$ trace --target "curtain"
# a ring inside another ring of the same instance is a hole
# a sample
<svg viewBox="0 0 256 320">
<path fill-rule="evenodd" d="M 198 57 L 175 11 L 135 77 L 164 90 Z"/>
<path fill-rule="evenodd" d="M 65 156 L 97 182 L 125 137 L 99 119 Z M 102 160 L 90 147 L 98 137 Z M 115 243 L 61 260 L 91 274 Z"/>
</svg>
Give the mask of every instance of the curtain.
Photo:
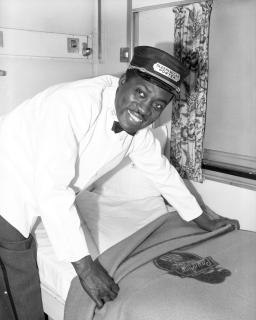
<svg viewBox="0 0 256 320">
<path fill-rule="evenodd" d="M 191 71 L 183 85 L 180 97 L 174 101 L 172 109 L 172 126 L 170 146 L 170 161 L 176 168 L 182 177 L 199 182 L 203 181 L 202 165 L 203 149 L 203 142 L 205 127 L 207 100 L 208 70 L 208 52 L 209 30 L 210 18 L 212 1 L 205 1 L 207 2 L 196 3 L 173 8 L 175 15 L 174 42 L 174 55 Z"/>
</svg>

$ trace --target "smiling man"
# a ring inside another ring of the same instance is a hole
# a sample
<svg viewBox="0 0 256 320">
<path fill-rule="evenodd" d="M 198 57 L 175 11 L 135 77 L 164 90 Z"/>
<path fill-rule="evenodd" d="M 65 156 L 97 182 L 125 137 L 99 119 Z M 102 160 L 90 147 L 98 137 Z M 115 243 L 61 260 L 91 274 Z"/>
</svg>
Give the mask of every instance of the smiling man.
<svg viewBox="0 0 256 320">
<path fill-rule="evenodd" d="M 161 147 L 147 127 L 157 119 L 173 97 L 179 94 L 181 82 L 187 74 L 187 70 L 174 57 L 156 48 L 143 46 L 135 48 L 133 58 L 127 71 L 120 79 L 110 76 L 105 76 L 58 85 L 45 90 L 16 108 L 0 120 L 0 256 L 3 275 L 0 279 L 2 288 L 6 288 L 0 307 L 1 319 L 11 319 L 10 313 L 20 320 L 38 320 L 44 318 L 42 308 L 34 242 L 31 231 L 38 216 L 40 216 L 58 258 L 72 263 L 85 290 L 96 303 L 99 308 L 106 302 L 115 299 L 120 288 L 99 263 L 97 259 L 93 261 L 87 246 L 75 205 L 76 196 L 78 192 L 88 187 L 101 176 L 115 167 L 128 155 L 140 170 L 155 183 L 162 194 L 175 208 L 183 219 L 187 221 L 193 220 L 201 227 L 207 230 L 212 230 L 228 223 L 238 226 L 236 221 L 226 219 L 210 220 L 202 211 L 195 198 L 188 190 L 176 171 L 166 158 L 161 156 Z"/>
<path fill-rule="evenodd" d="M 120 124 L 125 131 L 131 134 L 135 134 L 139 130 L 148 126 L 156 120 L 171 100 L 173 96 L 173 94 L 146 80 L 140 76 L 138 72 L 130 69 L 126 74 L 121 77 L 120 81 L 120 85 L 117 91 L 115 102 L 116 108 L 116 113 Z"/>
</svg>

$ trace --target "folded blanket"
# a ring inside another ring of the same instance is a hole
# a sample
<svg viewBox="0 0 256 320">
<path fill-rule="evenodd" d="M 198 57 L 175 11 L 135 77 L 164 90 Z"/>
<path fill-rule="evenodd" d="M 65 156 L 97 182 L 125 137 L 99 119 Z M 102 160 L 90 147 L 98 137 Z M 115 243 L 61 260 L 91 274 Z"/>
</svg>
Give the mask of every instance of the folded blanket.
<svg viewBox="0 0 256 320">
<path fill-rule="evenodd" d="M 232 230 L 229 225 L 213 232 L 205 232 L 197 227 L 194 223 L 184 223 L 176 213 L 164 215 L 101 254 L 98 258 L 104 267 L 120 286 L 120 291 L 116 300 L 105 304 L 103 308 L 99 310 L 95 308 L 95 304 L 83 290 L 77 277 L 73 279 L 65 307 L 65 320 L 111 320 L 116 319 L 121 320 L 152 319 L 202 319 L 218 319 L 216 312 L 208 311 L 214 306 L 208 300 L 209 306 L 205 301 L 201 306 L 196 303 L 193 307 L 193 303 L 185 304 L 183 300 L 184 298 L 191 302 L 191 296 L 193 297 L 193 289 L 202 290 L 204 299 L 207 295 L 207 290 L 213 290 L 208 276 L 213 272 L 209 272 L 205 283 L 202 271 L 208 263 L 212 263 L 215 269 L 219 261 L 210 258 L 204 259 L 208 254 L 204 244 L 209 244 L 216 241 L 211 240 Z M 175 258 L 182 252 L 191 251 L 193 247 L 193 255 L 200 263 L 187 265 L 181 264 L 174 270 L 166 271 L 164 263 L 168 257 L 170 261 L 170 256 L 163 256 L 159 261 L 154 259 L 168 252 L 176 250 Z M 216 272 L 222 275 L 222 281 L 231 273 L 224 268 L 219 268 Z M 183 278 L 179 273 L 182 269 L 187 274 L 193 269 L 194 277 Z M 228 312 L 228 317 L 224 317 L 221 309 L 221 319 L 230 319 L 230 313 Z M 184 286 L 182 295 L 178 295 L 179 287 Z M 201 310 L 201 316 L 197 311 L 203 306 L 207 306 L 206 310 Z M 245 315 L 248 316 L 248 308 Z M 244 319 L 241 317 L 232 319 Z M 200 284 L 195 285 L 195 281 Z M 185 296 L 189 291 L 189 296 Z M 254 318 L 245 318 L 246 320 Z"/>
</svg>

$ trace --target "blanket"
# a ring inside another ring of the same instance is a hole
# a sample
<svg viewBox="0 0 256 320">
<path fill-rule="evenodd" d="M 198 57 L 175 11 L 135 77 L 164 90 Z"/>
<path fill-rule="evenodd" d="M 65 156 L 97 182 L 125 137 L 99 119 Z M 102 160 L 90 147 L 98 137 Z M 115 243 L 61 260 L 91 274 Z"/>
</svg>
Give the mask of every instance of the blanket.
<svg viewBox="0 0 256 320">
<path fill-rule="evenodd" d="M 256 243 L 254 234 L 237 231 L 230 232 L 232 228 L 227 226 L 212 232 L 205 232 L 192 223 L 186 223 L 175 213 L 163 215 L 124 240 L 102 253 L 99 257 L 100 262 L 119 285 L 120 289 L 119 295 L 114 301 L 106 303 L 102 309 L 96 309 L 95 304 L 83 290 L 77 277 L 73 279 L 65 306 L 65 320 L 136 320 L 185 319 L 196 320 L 201 319 L 216 320 L 243 319 L 247 320 L 254 319 L 256 314 L 254 303 L 256 296 L 255 286 L 256 272 L 256 262 L 255 255 L 250 254 L 250 247 Z M 248 250 L 243 250 L 245 246 Z"/>
</svg>

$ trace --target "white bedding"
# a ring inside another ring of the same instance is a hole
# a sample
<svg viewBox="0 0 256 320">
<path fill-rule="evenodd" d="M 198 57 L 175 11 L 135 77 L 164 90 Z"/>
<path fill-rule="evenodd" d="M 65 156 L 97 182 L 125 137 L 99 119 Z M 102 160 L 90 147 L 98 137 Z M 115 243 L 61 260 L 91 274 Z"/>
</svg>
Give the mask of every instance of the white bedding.
<svg viewBox="0 0 256 320">
<path fill-rule="evenodd" d="M 60 301 L 65 301 L 69 290 L 71 281 L 76 275 L 75 271 L 73 267 L 70 263 L 58 261 L 56 257 L 47 235 L 41 222 L 36 229 L 35 234 L 37 245 L 37 259 L 39 271 L 40 280 L 42 285 L 55 295 L 56 299 Z"/>
<path fill-rule="evenodd" d="M 96 246 L 100 249 L 97 253 L 90 242 L 90 238 L 86 237 L 89 248 L 93 257 L 95 257 L 113 245 L 129 236 L 140 228 L 147 224 L 161 215 L 167 212 L 166 206 L 161 198 L 155 197 L 133 201 L 127 201 L 116 199 L 103 198 L 91 192 L 84 192 L 79 202 L 80 212 L 82 211 L 83 228 L 88 226 L 89 230 L 84 230 L 86 233 L 91 232 L 91 237 L 95 242 Z M 71 281 L 76 275 L 75 271 L 71 263 L 63 262 L 57 259 L 45 230 L 41 222 L 35 230 L 35 236 L 37 244 L 37 258 L 40 280 L 43 286 L 48 289 L 64 302 L 67 296 Z M 86 219 L 87 226 L 84 224 Z"/>
<path fill-rule="evenodd" d="M 100 254 L 117 243 L 128 237 L 141 228 L 165 213 L 168 211 L 166 206 L 161 196 L 156 196 L 133 200 L 125 199 L 118 197 L 100 195 L 93 192 L 83 191 L 77 198 L 76 202 L 83 228 L 85 227 L 89 229 L 92 238 Z M 173 207 L 171 211 L 174 211 Z"/>
<path fill-rule="evenodd" d="M 131 234 L 158 217 L 167 212 L 163 199 L 156 197 L 149 198 L 132 201 L 127 201 L 116 199 L 115 200 L 107 198 L 99 200 L 99 195 L 89 192 L 84 192 L 78 203 L 82 212 L 83 228 L 88 227 L 84 224 L 86 216 L 86 222 L 89 229 L 85 230 L 87 234 L 91 232 L 91 237 L 86 237 L 88 245 L 93 257 L 95 257 L 116 243 L 131 235 Z M 71 263 L 63 262 L 57 259 L 42 223 L 40 223 L 34 232 L 37 244 L 37 257 L 40 279 L 42 286 L 52 292 L 56 298 L 64 303 L 67 296 L 71 281 L 76 275 L 75 271 Z M 90 239 L 94 239 L 99 249 L 99 253 L 95 250 L 92 243 L 90 243 Z M 168 211 L 174 210 L 170 207 Z M 129 219 L 126 218 L 129 212 Z M 95 202 L 99 202 L 96 207 Z M 102 211 L 105 214 L 101 215 Z"/>
</svg>

